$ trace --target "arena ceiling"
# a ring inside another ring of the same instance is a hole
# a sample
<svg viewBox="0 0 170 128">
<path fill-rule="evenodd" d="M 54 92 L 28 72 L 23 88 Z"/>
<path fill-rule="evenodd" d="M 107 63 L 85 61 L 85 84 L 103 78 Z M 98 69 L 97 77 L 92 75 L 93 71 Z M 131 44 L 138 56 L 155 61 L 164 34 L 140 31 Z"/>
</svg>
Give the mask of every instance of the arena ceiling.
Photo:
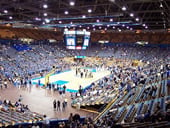
<svg viewBox="0 0 170 128">
<path fill-rule="evenodd" d="M 13 24 L 14 27 L 30 27 L 28 26 L 47 28 L 68 28 L 96 30 L 100 30 L 100 29 L 121 31 L 124 30 L 147 30 L 145 29 L 154 30 L 167 30 L 170 26 L 170 0 L 0 0 L 0 24 Z"/>
</svg>

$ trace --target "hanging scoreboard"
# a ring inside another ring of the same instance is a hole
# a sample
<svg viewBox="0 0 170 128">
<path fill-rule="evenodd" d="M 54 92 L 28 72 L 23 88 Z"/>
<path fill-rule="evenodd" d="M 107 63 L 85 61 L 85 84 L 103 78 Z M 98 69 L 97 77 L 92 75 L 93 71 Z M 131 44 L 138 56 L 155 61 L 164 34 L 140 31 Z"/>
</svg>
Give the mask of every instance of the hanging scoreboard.
<svg viewBox="0 0 170 128">
<path fill-rule="evenodd" d="M 90 39 L 90 32 L 84 31 L 64 31 L 64 40 L 66 44 L 66 48 L 69 49 L 81 50 L 82 48 L 83 50 L 87 49 L 88 45 L 89 47 Z"/>
</svg>

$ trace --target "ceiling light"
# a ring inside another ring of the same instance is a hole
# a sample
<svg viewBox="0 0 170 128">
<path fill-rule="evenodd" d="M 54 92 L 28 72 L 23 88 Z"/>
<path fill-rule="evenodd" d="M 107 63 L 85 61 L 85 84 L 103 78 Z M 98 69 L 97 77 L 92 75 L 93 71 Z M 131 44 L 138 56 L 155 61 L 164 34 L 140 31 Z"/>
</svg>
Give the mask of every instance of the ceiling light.
<svg viewBox="0 0 170 128">
<path fill-rule="evenodd" d="M 75 2 L 71 1 L 70 0 L 70 5 L 73 6 L 75 5 Z"/>
<path fill-rule="evenodd" d="M 45 22 L 48 23 L 51 21 L 49 19 L 45 19 Z"/>
<path fill-rule="evenodd" d="M 99 29 L 103 28 L 101 27 L 100 25 Z"/>
<path fill-rule="evenodd" d="M 81 28 L 83 26 L 80 25 L 79 27 Z"/>
<path fill-rule="evenodd" d="M 141 25 L 144 27 L 147 25 L 143 24 Z"/>
<path fill-rule="evenodd" d="M 95 25 L 92 26 L 95 27 Z"/>
<path fill-rule="evenodd" d="M 93 28 L 93 32 L 94 31 L 97 29 Z"/>
<path fill-rule="evenodd" d="M 13 19 L 13 17 L 11 16 L 9 16 L 9 19 Z"/>
<path fill-rule="evenodd" d="M 41 21 L 41 18 L 36 17 L 35 20 L 37 21 Z"/>
<path fill-rule="evenodd" d="M 48 6 L 49 5 L 45 4 L 44 3 L 43 8 L 47 9 L 45 8 L 48 8 Z"/>
<path fill-rule="evenodd" d="M 130 28 L 130 30 L 133 30 L 133 28 Z"/>
<path fill-rule="evenodd" d="M 160 5 L 161 8 L 163 8 L 162 2 Z"/>
<path fill-rule="evenodd" d="M 70 23 L 71 24 L 73 24 L 72 20 Z"/>
<path fill-rule="evenodd" d="M 89 29 L 89 27 L 86 28 Z"/>
<path fill-rule="evenodd" d="M 82 18 L 86 18 L 85 14 L 84 16 L 83 14 Z"/>
<path fill-rule="evenodd" d="M 49 14 L 45 13 L 42 15 L 46 16 Z"/>
<path fill-rule="evenodd" d="M 126 7 L 124 5 L 122 8 L 123 11 L 126 11 Z"/>
<path fill-rule="evenodd" d="M 91 13 L 93 11 L 90 9 L 88 9 L 88 13 Z"/>
<path fill-rule="evenodd" d="M 118 29 L 119 32 L 121 32 L 121 29 Z"/>
<path fill-rule="evenodd" d="M 147 27 L 149 26 L 145 26 L 145 29 L 149 28 Z"/>
<path fill-rule="evenodd" d="M 8 11 L 6 10 L 4 10 L 4 13 L 8 13 Z"/>
<path fill-rule="evenodd" d="M 110 19 L 110 22 L 114 21 L 112 20 L 114 19 Z"/>
<path fill-rule="evenodd" d="M 96 22 L 100 22 L 98 18 L 96 21 Z"/>
<path fill-rule="evenodd" d="M 59 21 L 60 25 L 62 22 L 63 21 Z"/>
<path fill-rule="evenodd" d="M 113 26 L 113 29 L 115 29 L 115 26 Z"/>
<path fill-rule="evenodd" d="M 63 13 L 67 15 L 68 13 L 68 11 L 66 11 Z"/>
<path fill-rule="evenodd" d="M 129 26 L 125 27 L 128 29 L 129 29 Z"/>
<path fill-rule="evenodd" d="M 139 18 L 134 19 L 137 21 L 139 21 Z"/>
<path fill-rule="evenodd" d="M 132 13 L 130 13 L 130 16 L 133 17 L 135 15 Z"/>
<path fill-rule="evenodd" d="M 41 24 L 45 24 L 45 22 L 44 22 Z"/>
<path fill-rule="evenodd" d="M 107 26 L 108 27 L 110 27 L 109 23 Z"/>
<path fill-rule="evenodd" d="M 115 0 L 108 0 L 111 2 L 115 2 Z"/>
<path fill-rule="evenodd" d="M 107 30 L 107 28 L 104 29 Z"/>
<path fill-rule="evenodd" d="M 123 24 L 122 27 L 125 27 L 125 24 Z"/>
</svg>

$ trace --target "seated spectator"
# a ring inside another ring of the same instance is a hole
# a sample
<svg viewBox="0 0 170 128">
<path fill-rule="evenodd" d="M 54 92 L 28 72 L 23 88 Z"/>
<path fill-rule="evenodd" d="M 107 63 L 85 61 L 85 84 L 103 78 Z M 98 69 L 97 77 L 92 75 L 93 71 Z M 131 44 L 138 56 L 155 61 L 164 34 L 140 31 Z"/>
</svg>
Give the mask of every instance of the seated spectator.
<svg viewBox="0 0 170 128">
<path fill-rule="evenodd" d="M 79 114 L 75 114 L 73 117 L 73 121 L 80 121 L 80 115 Z"/>
<path fill-rule="evenodd" d="M 9 108 L 10 107 L 14 107 L 12 103 L 11 102 L 10 100 L 8 103 Z"/>
<path fill-rule="evenodd" d="M 3 104 L 2 100 L 0 98 L 0 105 Z"/>
<path fill-rule="evenodd" d="M 143 122 L 144 118 L 144 114 L 138 114 L 140 115 L 136 115 L 135 120 L 137 122 Z"/>
<path fill-rule="evenodd" d="M 17 106 L 18 108 L 19 104 L 16 100 L 15 105 L 16 108 Z"/>
<path fill-rule="evenodd" d="M 144 121 L 147 121 L 149 119 L 151 114 L 150 110 L 148 110 L 147 113 L 144 114 Z"/>
<path fill-rule="evenodd" d="M 162 119 L 165 117 L 165 113 L 163 111 L 160 107 L 161 106 L 157 106 L 155 113 L 151 116 L 152 120 L 152 122 L 164 120 Z"/>
</svg>

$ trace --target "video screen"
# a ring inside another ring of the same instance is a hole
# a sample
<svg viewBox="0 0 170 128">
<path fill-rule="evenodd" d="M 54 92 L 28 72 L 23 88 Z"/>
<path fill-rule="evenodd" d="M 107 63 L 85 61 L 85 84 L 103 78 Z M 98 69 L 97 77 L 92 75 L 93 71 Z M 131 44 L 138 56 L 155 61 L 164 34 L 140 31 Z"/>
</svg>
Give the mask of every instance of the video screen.
<svg viewBox="0 0 170 128">
<path fill-rule="evenodd" d="M 89 44 L 89 39 L 85 39 L 84 42 L 84 46 L 88 46 Z"/>
<path fill-rule="evenodd" d="M 88 45 L 89 47 L 90 39 L 90 32 L 84 31 L 65 31 L 64 34 L 64 40 L 66 43 L 66 47 L 67 49 L 71 49 L 82 50 L 83 48 L 83 50 L 87 49 Z"/>
<path fill-rule="evenodd" d="M 67 45 L 69 46 L 72 45 L 70 46 L 75 46 L 75 39 L 73 38 L 68 38 L 67 41 Z"/>
<path fill-rule="evenodd" d="M 76 39 L 77 43 L 76 41 L 76 46 L 82 46 L 84 41 L 84 35 L 76 35 Z"/>
</svg>

